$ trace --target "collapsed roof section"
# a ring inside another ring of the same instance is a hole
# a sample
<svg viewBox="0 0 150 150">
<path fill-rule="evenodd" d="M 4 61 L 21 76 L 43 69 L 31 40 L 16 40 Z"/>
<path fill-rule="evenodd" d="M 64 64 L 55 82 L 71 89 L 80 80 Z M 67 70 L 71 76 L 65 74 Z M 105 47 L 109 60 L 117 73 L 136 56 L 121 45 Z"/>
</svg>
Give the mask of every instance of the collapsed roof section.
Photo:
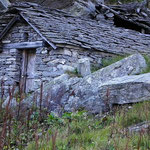
<svg viewBox="0 0 150 150">
<path fill-rule="evenodd" d="M 135 2 L 126 4 L 110 6 L 106 6 L 102 4 L 97 5 L 96 8 L 98 12 L 104 11 L 104 15 L 108 16 L 109 19 L 109 16 L 112 20 L 113 18 L 114 25 L 116 25 L 118 27 L 122 27 L 127 29 L 131 29 L 137 31 L 142 32 L 146 34 L 150 34 L 150 11 L 148 7 L 146 6 L 148 5 L 146 1 L 145 1 L 138 3 L 139 2 Z"/>
<path fill-rule="evenodd" d="M 95 50 L 104 52 L 108 53 L 124 55 L 125 54 L 130 54 L 138 52 L 145 53 L 150 53 L 150 35 L 141 34 L 141 33 L 131 30 L 118 28 L 101 23 L 94 20 L 76 17 L 69 15 L 64 12 L 57 10 L 46 10 L 36 4 L 26 3 L 19 3 L 16 5 L 12 5 L 7 13 L 12 15 L 16 14 L 17 15 L 19 14 L 49 45 L 56 49 L 62 45 L 70 45 L 80 47 L 91 50 Z M 0 20 L 4 17 L 6 13 L 0 17 Z M 2 25 L 0 21 L 0 23 L 0 29 Z M 2 35 L 1 31 L 0 36 Z"/>
</svg>

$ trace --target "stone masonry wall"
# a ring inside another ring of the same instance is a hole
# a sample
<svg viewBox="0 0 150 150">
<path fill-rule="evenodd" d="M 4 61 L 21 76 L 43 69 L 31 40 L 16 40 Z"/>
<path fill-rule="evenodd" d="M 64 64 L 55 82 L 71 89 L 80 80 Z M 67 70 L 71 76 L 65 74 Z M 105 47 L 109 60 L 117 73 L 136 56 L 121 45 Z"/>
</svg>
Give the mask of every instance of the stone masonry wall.
<svg viewBox="0 0 150 150">
<path fill-rule="evenodd" d="M 68 46 L 70 45 L 66 45 L 63 47 L 59 48 L 56 50 L 51 50 L 51 49 L 46 47 L 40 48 L 38 48 L 36 52 L 36 56 L 35 81 L 35 86 L 33 87 L 38 88 L 40 85 L 41 81 L 43 81 L 46 83 L 51 80 L 51 79 L 61 75 L 67 71 L 73 71 L 76 69 L 78 60 L 82 58 L 89 58 L 91 64 L 97 67 L 100 67 L 102 64 L 102 59 L 110 57 L 114 56 L 113 55 L 96 51 L 92 51 L 86 50 L 78 47 Z"/>
<path fill-rule="evenodd" d="M 0 54 L 0 80 L 4 82 L 5 95 L 8 95 L 8 90 L 10 86 L 10 89 L 13 85 L 17 85 L 19 84 L 20 74 L 20 66 L 21 52 L 20 54 L 19 50 L 15 49 L 6 49 L 1 53 Z"/>
<path fill-rule="evenodd" d="M 2 47 L 2 52 L 0 52 L 0 80 L 4 80 L 4 84 L 5 94 L 7 97 L 8 93 L 8 89 L 14 85 L 19 85 L 21 73 L 22 61 L 22 50 L 16 49 L 3 49 Z M 41 37 L 28 25 L 24 23 L 18 23 L 10 30 L 2 41 L 2 45 L 5 44 L 15 43 L 36 41 L 41 40 Z M 1 94 L 1 89 L 0 92 Z"/>
<path fill-rule="evenodd" d="M 53 51 L 51 47 L 40 47 L 36 49 L 35 71 L 34 84 L 34 89 L 36 89 L 40 87 L 41 81 L 45 81 L 43 82 L 46 83 L 52 79 L 62 74 L 68 70 L 70 71 L 74 71 L 77 66 L 78 59 L 86 57 L 87 58 L 89 58 L 92 64 L 100 66 L 101 65 L 101 61 L 102 59 L 107 57 L 111 57 L 112 55 L 107 53 L 103 53 L 99 51 L 92 51 L 84 49 L 79 47 L 75 47 L 70 45 L 63 45 L 59 44 L 57 49 Z M 21 71 L 22 65 L 22 50 L 15 49 L 11 48 L 13 49 L 3 49 L 3 50 L 0 54 L 0 72 L 1 80 L 3 77 L 5 84 L 5 89 L 8 90 L 9 86 L 15 85 L 19 85 Z M 2 42 L 4 44 L 22 42 L 27 42 L 27 41 L 31 42 L 42 40 L 40 36 L 28 25 L 23 23 L 17 23 L 9 32 Z"/>
<path fill-rule="evenodd" d="M 25 42 L 32 42 L 42 40 L 42 39 L 28 24 L 24 23 L 17 22 L 19 23 L 15 24 L 16 25 L 12 28 L 11 29 L 4 39 L 3 38 L 2 43 L 10 43 Z"/>
</svg>

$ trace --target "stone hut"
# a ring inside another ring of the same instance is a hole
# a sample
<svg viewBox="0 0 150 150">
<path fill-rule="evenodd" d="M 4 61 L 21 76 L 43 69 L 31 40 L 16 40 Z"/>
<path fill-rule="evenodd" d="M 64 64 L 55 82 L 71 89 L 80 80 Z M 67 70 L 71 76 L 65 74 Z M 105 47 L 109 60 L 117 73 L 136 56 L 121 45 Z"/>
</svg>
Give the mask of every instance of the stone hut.
<svg viewBox="0 0 150 150">
<path fill-rule="evenodd" d="M 145 53 L 149 53 L 150 41 L 150 36 L 126 29 L 122 29 L 106 25 L 101 23 L 94 20 L 77 17 L 69 15 L 64 12 L 57 10 L 48 10 L 36 4 L 30 3 L 18 3 L 10 6 L 7 12 L 1 13 L 0 18 L 0 77 L 4 80 L 5 88 L 6 89 L 13 85 L 19 86 L 21 82 L 22 87 L 25 92 L 31 92 L 35 89 L 40 87 L 41 81 L 47 82 L 56 77 L 62 74 L 67 70 L 73 70 L 76 66 L 78 59 L 86 57 L 90 59 L 91 63 L 97 65 L 101 65 L 101 61 L 103 58 L 110 57 L 116 55 L 120 55 L 129 54 L 137 52 Z"/>
</svg>

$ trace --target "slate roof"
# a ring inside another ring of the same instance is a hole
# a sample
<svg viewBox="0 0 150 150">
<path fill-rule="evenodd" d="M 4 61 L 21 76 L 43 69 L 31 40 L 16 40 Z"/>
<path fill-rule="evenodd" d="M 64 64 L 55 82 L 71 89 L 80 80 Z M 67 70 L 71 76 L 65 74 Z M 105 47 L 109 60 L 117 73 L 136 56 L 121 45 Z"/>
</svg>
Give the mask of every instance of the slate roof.
<svg viewBox="0 0 150 150">
<path fill-rule="evenodd" d="M 91 50 L 95 50 L 104 52 L 108 53 L 119 54 L 129 54 L 137 52 L 146 53 L 150 53 L 150 35 L 142 34 L 138 32 L 126 29 L 123 29 L 97 22 L 96 20 L 82 18 L 69 15 L 67 13 L 57 10 L 47 10 L 36 4 L 26 3 L 20 3 L 13 5 L 9 8 L 9 13 L 15 13 L 18 11 L 21 16 L 41 35 L 43 39 L 49 43 L 55 50 L 60 44 L 63 45 L 67 44 L 84 48 Z M 2 25 L 0 21 L 0 29 Z"/>
</svg>

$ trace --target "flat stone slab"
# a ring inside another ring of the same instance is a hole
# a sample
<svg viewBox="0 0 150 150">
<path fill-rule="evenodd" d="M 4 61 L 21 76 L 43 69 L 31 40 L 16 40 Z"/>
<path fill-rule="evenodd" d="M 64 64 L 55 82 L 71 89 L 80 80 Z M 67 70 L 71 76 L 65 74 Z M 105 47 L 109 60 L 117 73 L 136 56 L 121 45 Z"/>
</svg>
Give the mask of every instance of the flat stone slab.
<svg viewBox="0 0 150 150">
<path fill-rule="evenodd" d="M 137 53 L 137 54 L 132 55 L 121 60 L 106 67 L 101 69 L 86 77 L 83 80 L 88 82 L 90 84 L 94 84 L 94 86 L 98 86 L 102 81 L 102 83 L 117 77 L 121 77 L 127 75 L 133 75 L 141 73 L 147 66 L 146 62 L 144 58 L 141 54 Z"/>
</svg>

